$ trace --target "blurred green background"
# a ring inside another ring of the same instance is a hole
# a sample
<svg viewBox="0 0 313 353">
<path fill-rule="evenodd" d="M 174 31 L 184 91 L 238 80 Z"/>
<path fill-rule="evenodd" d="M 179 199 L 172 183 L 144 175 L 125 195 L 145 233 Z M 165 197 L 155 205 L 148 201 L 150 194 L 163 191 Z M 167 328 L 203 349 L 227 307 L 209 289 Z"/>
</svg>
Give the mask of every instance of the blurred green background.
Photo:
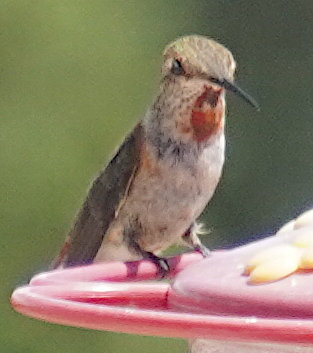
<svg viewBox="0 0 313 353">
<path fill-rule="evenodd" d="M 180 0 L 110 1 L 51 0 L 5 1 L 0 2 L 0 84 L 1 116 L 0 122 L 1 208 L 1 266 L 0 331 L 1 353 L 73 352 L 183 352 L 186 344 L 180 340 L 143 337 L 91 331 L 43 323 L 18 315 L 9 307 L 9 297 L 14 287 L 27 281 L 34 273 L 45 269 L 60 247 L 76 211 L 82 202 L 89 184 L 127 132 L 144 113 L 157 89 L 162 51 L 165 44 L 180 35 L 194 33 L 209 35 L 227 45 L 238 61 L 238 83 L 259 101 L 263 109 L 259 113 L 232 95 L 228 96 L 227 158 L 223 177 L 215 196 L 203 217 L 212 232 L 204 241 L 213 249 L 273 231 L 287 220 L 313 205 L 313 119 L 312 115 L 313 43 L 313 1 Z"/>
</svg>

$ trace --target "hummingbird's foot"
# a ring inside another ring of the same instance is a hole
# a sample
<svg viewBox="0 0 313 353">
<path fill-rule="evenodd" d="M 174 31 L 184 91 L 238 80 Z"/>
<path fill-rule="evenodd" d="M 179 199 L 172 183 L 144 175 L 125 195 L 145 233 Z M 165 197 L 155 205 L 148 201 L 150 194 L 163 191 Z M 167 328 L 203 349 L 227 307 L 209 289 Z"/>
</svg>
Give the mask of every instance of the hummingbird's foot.
<svg viewBox="0 0 313 353">
<path fill-rule="evenodd" d="M 198 236 L 198 235 L 207 234 L 208 232 L 204 229 L 203 228 L 203 224 L 194 222 L 188 229 L 184 234 L 182 237 L 182 239 L 188 246 L 192 248 L 196 251 L 200 253 L 203 257 L 208 257 L 210 254 L 210 250 L 202 244 Z"/>
<path fill-rule="evenodd" d="M 209 256 L 210 256 L 211 251 L 207 247 L 202 244 L 201 244 L 194 246 L 194 250 L 198 252 L 205 258 Z"/>
<path fill-rule="evenodd" d="M 145 252 L 145 257 L 149 259 L 155 263 L 158 267 L 161 277 L 161 278 L 165 278 L 166 276 L 170 271 L 170 267 L 166 258 L 159 257 L 151 252 Z"/>
<path fill-rule="evenodd" d="M 132 245 L 133 249 L 145 259 L 149 259 L 150 260 L 156 264 L 160 273 L 161 277 L 162 278 L 166 277 L 166 276 L 170 271 L 170 267 L 166 258 L 159 257 L 152 252 L 146 251 L 141 248 L 135 241 Z"/>
</svg>

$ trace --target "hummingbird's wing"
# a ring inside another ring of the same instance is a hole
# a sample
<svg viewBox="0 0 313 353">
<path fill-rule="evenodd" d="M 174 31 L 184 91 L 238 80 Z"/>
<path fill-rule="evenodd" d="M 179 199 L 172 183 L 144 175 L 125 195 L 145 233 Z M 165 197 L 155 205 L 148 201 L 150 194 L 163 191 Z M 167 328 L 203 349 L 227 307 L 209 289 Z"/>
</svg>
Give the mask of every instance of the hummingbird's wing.
<svg viewBox="0 0 313 353">
<path fill-rule="evenodd" d="M 139 123 L 132 132 L 126 139 L 110 162 L 93 183 L 89 191 L 85 201 L 77 216 L 76 221 L 70 232 L 60 253 L 52 265 L 52 268 L 56 268 L 61 265 L 65 267 L 84 264 L 92 262 L 100 247 L 104 236 L 111 222 L 116 216 L 121 205 L 124 202 L 130 188 L 139 164 L 140 156 L 140 149 L 142 142 L 142 127 Z"/>
</svg>

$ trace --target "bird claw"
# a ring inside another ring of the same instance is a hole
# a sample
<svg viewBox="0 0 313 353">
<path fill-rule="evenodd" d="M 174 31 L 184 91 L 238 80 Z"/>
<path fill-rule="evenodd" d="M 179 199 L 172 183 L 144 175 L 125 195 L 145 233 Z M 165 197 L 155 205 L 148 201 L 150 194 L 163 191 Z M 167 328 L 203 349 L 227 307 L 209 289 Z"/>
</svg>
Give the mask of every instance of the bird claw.
<svg viewBox="0 0 313 353">
<path fill-rule="evenodd" d="M 161 277 L 161 278 L 165 278 L 168 274 L 170 271 L 170 267 L 166 258 L 162 258 L 157 256 L 151 252 L 148 252 L 147 255 L 148 258 L 156 264 L 159 270 Z"/>
<path fill-rule="evenodd" d="M 207 234 L 207 232 L 203 227 L 203 225 L 198 223 L 194 222 L 185 233 L 182 238 L 185 243 L 189 246 L 194 249 L 194 251 L 198 252 L 205 258 L 209 256 L 210 254 L 210 250 L 202 244 L 198 236 L 198 235 Z"/>
<path fill-rule="evenodd" d="M 209 249 L 202 244 L 199 244 L 194 247 L 194 249 L 195 251 L 200 253 L 204 258 L 207 258 L 211 253 L 210 249 Z"/>
</svg>

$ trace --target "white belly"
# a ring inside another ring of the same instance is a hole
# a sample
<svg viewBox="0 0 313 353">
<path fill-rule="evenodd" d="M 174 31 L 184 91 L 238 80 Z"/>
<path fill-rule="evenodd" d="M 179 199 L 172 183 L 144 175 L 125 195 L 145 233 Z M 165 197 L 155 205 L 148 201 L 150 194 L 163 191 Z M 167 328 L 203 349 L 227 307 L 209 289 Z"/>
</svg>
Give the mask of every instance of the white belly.
<svg viewBox="0 0 313 353">
<path fill-rule="evenodd" d="M 175 164 L 169 163 L 165 160 L 160 161 L 157 172 L 147 175 L 144 170 L 136 179 L 130 195 L 125 206 L 124 215 L 130 215 L 137 218 L 142 228 L 142 233 L 137 241 L 144 250 L 155 252 L 166 248 L 173 243 L 178 241 L 183 234 L 200 215 L 211 198 L 214 192 L 220 178 L 224 161 L 224 151 L 225 143 L 223 133 L 199 155 L 199 158 L 185 162 Z"/>
</svg>

